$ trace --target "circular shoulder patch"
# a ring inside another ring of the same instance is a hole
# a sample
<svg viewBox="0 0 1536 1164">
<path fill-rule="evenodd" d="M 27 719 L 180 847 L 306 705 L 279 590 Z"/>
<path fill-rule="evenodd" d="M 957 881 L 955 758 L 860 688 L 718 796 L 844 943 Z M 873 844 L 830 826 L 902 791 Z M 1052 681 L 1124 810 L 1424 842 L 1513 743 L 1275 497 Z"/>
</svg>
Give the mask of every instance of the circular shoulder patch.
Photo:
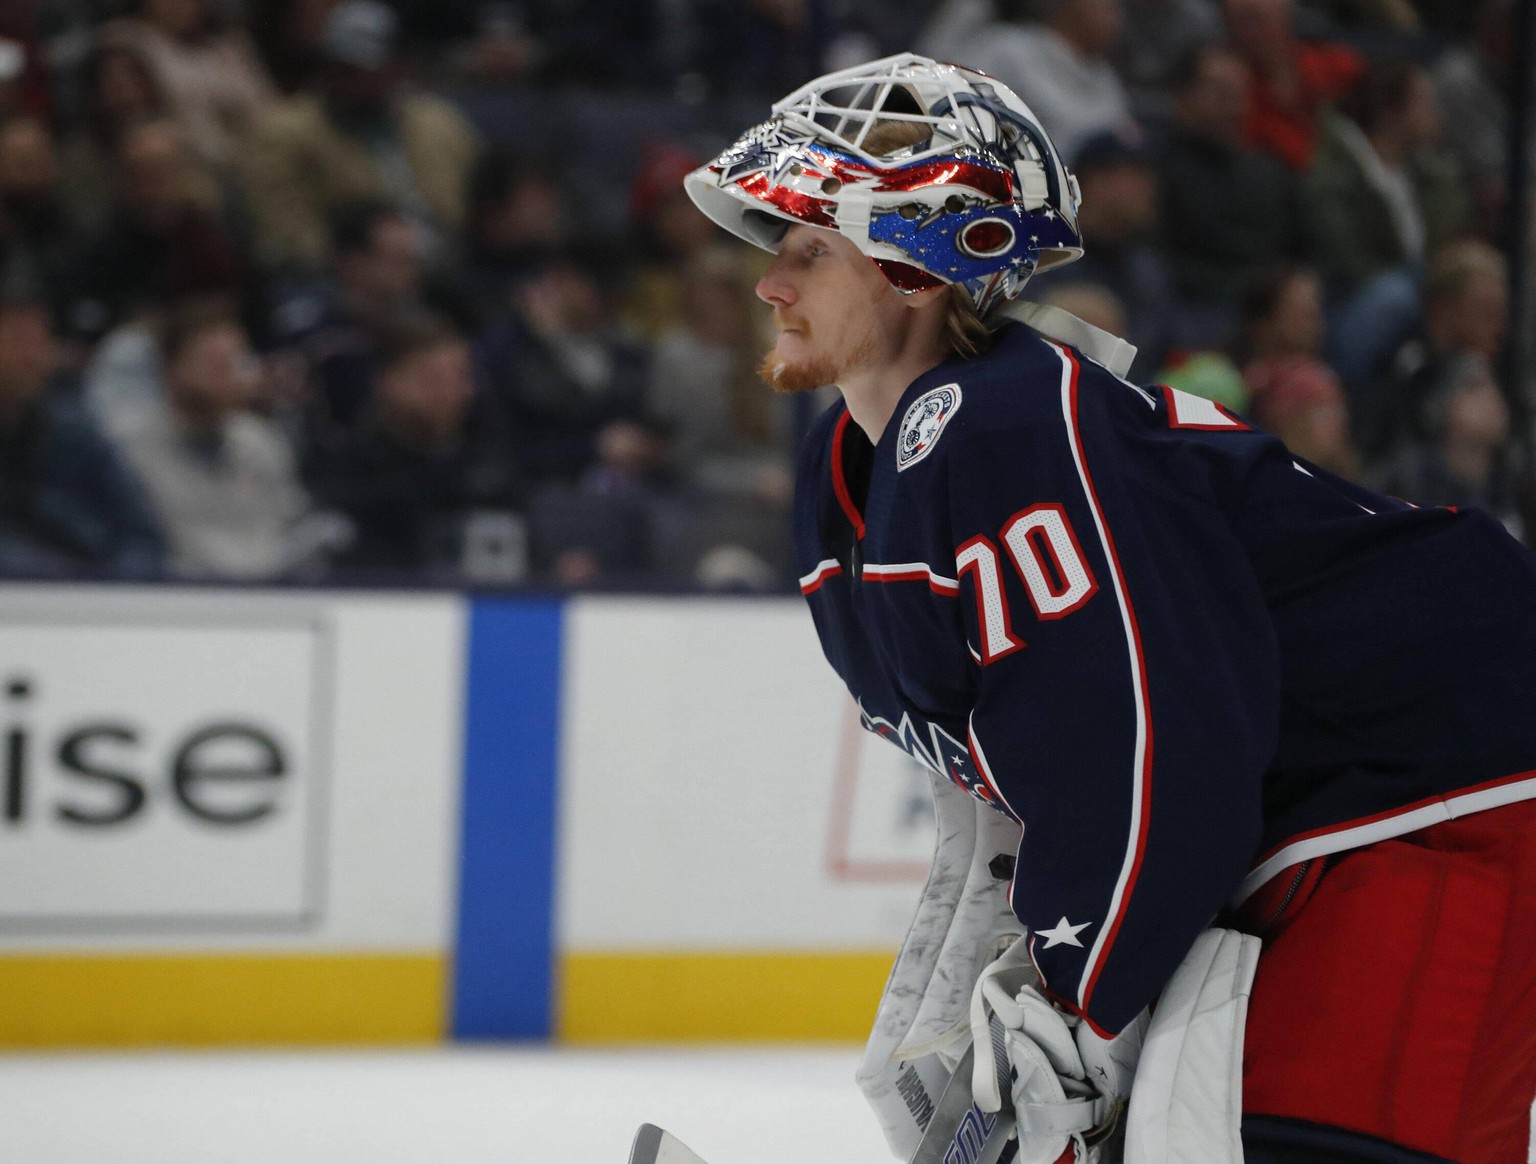
<svg viewBox="0 0 1536 1164">
<path fill-rule="evenodd" d="M 945 426 L 960 407 L 962 399 L 960 386 L 956 383 L 942 386 L 926 392 L 913 402 L 904 415 L 897 439 L 897 471 L 904 470 L 927 456 L 938 440 Z"/>
</svg>

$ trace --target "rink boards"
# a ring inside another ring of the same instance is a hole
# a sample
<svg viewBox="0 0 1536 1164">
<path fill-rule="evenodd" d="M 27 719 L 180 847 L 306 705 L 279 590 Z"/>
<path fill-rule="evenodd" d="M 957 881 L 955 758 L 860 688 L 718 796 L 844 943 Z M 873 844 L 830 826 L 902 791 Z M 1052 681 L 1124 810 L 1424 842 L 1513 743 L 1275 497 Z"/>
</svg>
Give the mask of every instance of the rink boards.
<svg viewBox="0 0 1536 1164">
<path fill-rule="evenodd" d="M 933 839 L 923 775 L 906 757 L 859 732 L 850 701 L 827 669 L 799 600 L 668 598 L 489 599 L 458 594 L 0 586 L 0 998 L 0 1045 L 338 1042 L 551 1037 L 571 1042 L 861 1038 L 916 897 Z"/>
</svg>

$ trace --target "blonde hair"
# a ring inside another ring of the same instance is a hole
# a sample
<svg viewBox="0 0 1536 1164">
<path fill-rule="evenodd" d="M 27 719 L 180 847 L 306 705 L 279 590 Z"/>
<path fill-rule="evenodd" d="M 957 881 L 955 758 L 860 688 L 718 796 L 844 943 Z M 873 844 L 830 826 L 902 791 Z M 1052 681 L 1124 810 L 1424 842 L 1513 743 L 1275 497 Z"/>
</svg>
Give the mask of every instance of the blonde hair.
<svg viewBox="0 0 1536 1164">
<path fill-rule="evenodd" d="M 977 313 L 974 302 L 968 292 L 959 284 L 949 284 L 948 289 L 948 298 L 945 333 L 949 348 L 954 355 L 964 358 L 971 358 L 982 354 L 991 348 L 994 336 L 993 328 Z"/>
</svg>

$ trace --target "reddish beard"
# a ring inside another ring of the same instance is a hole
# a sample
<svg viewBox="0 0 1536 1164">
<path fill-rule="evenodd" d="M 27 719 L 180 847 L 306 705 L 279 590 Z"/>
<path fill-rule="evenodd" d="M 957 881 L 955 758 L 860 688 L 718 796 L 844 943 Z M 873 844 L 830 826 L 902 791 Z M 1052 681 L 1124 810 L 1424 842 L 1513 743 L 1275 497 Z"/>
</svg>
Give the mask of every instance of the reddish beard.
<svg viewBox="0 0 1536 1164">
<path fill-rule="evenodd" d="M 770 349 L 763 357 L 758 372 L 760 379 L 776 392 L 786 394 L 810 391 L 824 386 L 838 383 L 843 374 L 863 363 L 869 356 L 874 346 L 872 339 L 867 337 L 839 360 L 824 356 L 798 362 L 787 362 L 778 358 L 775 349 Z"/>
<path fill-rule="evenodd" d="M 831 360 L 825 358 L 795 363 L 782 362 L 771 349 L 764 355 L 758 370 L 759 378 L 775 392 L 786 394 L 810 391 L 836 381 L 839 370 Z"/>
</svg>

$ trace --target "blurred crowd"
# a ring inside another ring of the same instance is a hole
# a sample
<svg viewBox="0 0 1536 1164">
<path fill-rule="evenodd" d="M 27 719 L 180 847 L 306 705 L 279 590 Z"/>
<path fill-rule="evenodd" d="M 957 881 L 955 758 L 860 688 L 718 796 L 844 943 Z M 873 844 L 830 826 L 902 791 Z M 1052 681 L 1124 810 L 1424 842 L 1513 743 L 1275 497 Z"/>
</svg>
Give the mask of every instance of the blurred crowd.
<svg viewBox="0 0 1536 1164">
<path fill-rule="evenodd" d="M 1081 181 L 1086 259 L 1032 282 L 1028 292 L 1127 337 L 1141 349 L 1133 376 L 1176 384 L 1253 417 L 1315 463 L 1422 503 L 1486 506 L 1523 536 L 1528 496 L 1520 386 L 1500 381 L 1510 313 L 1506 256 L 1512 0 L 433 0 L 0 0 L 0 576 L 377 583 L 777 589 L 793 583 L 787 532 L 794 439 L 818 401 L 773 396 L 755 380 L 768 322 L 752 291 L 765 259 L 711 227 L 681 193 L 681 177 L 818 72 L 910 48 L 986 70 L 1014 88 L 1037 112 Z"/>
</svg>

